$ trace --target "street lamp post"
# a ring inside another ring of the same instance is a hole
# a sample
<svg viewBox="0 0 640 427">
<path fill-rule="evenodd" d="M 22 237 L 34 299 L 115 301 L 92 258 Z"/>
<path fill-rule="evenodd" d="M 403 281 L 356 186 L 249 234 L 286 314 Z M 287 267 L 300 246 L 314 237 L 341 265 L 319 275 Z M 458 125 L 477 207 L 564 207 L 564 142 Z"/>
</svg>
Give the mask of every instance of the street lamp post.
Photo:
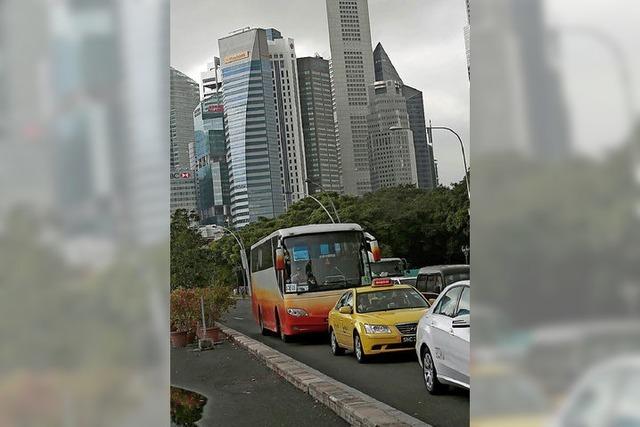
<svg viewBox="0 0 640 427">
<path fill-rule="evenodd" d="M 467 164 L 465 151 L 463 142 L 459 134 L 452 129 L 448 127 L 440 126 L 428 126 L 427 130 L 439 129 L 440 130 L 446 130 L 454 134 L 457 138 L 460 144 L 464 166 L 465 174 L 464 173 L 468 197 L 470 201 L 470 188 L 468 174 L 468 168 Z M 392 131 L 405 130 L 411 130 L 410 128 L 406 128 L 398 126 L 393 126 L 388 129 Z"/>
<path fill-rule="evenodd" d="M 307 196 L 316 202 L 321 206 L 328 216 L 332 222 L 333 223 L 335 223 L 335 221 L 326 207 L 316 198 L 313 196 L 309 195 Z"/>
<path fill-rule="evenodd" d="M 461 247 L 461 249 L 465 257 L 465 264 L 469 264 L 469 259 L 470 247 L 467 245 Z"/>
<path fill-rule="evenodd" d="M 329 195 L 329 200 L 333 210 L 338 223 L 341 223 L 338 212 L 331 197 Z M 327 192 L 321 184 L 311 180 L 311 179 L 308 178 L 304 181 L 310 184 L 312 184 L 320 188 L 323 192 L 327 193 Z"/>
<path fill-rule="evenodd" d="M 233 231 L 228 228 L 219 225 L 215 225 L 215 227 L 223 230 L 233 236 L 240 248 L 241 261 L 244 272 L 243 276 L 245 289 L 250 296 L 250 289 L 249 285 L 250 281 L 249 270 L 249 265 L 246 254 L 246 250 L 244 245 L 242 241 Z"/>
</svg>

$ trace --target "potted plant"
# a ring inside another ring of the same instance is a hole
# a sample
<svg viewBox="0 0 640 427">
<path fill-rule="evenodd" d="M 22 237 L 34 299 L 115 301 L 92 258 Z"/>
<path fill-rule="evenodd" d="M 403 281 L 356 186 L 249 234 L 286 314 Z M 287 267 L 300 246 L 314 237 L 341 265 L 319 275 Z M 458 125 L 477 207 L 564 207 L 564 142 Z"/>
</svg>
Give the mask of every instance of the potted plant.
<svg viewBox="0 0 640 427">
<path fill-rule="evenodd" d="M 172 291 L 170 297 L 170 305 L 171 343 L 173 347 L 184 347 L 195 338 L 193 336 L 197 322 L 197 316 L 199 304 L 199 299 L 196 293 L 193 289 L 178 288 Z"/>
<path fill-rule="evenodd" d="M 223 285 L 214 286 L 198 289 L 197 294 L 198 305 L 202 312 L 201 302 L 201 297 L 204 304 L 205 325 L 203 329 L 201 319 L 202 315 L 199 316 L 198 325 L 196 332 L 199 339 L 207 338 L 215 342 L 219 340 L 220 330 L 215 324 L 221 317 L 225 313 L 236 303 L 233 297 L 231 288 Z"/>
</svg>

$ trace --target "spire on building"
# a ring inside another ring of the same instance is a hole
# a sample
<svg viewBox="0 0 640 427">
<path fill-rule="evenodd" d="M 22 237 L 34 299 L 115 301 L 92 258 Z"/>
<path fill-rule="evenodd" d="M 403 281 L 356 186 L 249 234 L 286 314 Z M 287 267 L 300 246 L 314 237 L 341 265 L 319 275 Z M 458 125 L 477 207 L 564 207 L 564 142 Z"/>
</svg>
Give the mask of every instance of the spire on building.
<svg viewBox="0 0 640 427">
<path fill-rule="evenodd" d="M 391 80 L 396 81 L 402 84 L 402 80 L 392 63 L 388 55 L 384 49 L 381 43 L 378 43 L 373 53 L 375 77 L 375 81 L 384 81 Z"/>
</svg>

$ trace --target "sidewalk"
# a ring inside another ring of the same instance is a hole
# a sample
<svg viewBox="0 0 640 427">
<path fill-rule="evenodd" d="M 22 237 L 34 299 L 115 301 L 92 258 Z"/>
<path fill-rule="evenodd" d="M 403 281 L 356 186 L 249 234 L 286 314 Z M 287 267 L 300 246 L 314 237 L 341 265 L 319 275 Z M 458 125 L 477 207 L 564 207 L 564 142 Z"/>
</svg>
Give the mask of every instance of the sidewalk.
<svg viewBox="0 0 640 427">
<path fill-rule="evenodd" d="M 347 423 L 326 407 L 292 385 L 271 370 L 246 351 L 230 341 L 225 341 L 213 350 L 202 352 L 195 352 L 190 349 L 171 349 L 171 385 L 195 391 L 206 396 L 208 400 L 198 425 L 203 427 L 216 426 L 290 426 L 314 425 L 314 427 L 347 425 Z"/>
</svg>

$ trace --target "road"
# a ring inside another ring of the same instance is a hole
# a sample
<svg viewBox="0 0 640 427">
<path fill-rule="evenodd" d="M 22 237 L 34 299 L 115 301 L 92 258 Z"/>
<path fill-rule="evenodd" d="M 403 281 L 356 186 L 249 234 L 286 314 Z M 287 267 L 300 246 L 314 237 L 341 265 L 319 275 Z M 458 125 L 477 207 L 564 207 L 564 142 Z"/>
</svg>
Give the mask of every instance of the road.
<svg viewBox="0 0 640 427">
<path fill-rule="evenodd" d="M 388 404 L 436 427 L 456 427 L 469 425 L 469 391 L 453 388 L 443 395 L 435 396 L 429 395 L 424 386 L 418 361 L 413 352 L 383 355 L 366 364 L 359 364 L 351 354 L 335 357 L 331 353 L 327 335 L 316 335 L 302 337 L 291 343 L 284 343 L 276 336 L 261 336 L 251 312 L 250 299 L 237 301 L 236 307 L 229 312 L 221 322 L 240 332 L 298 360 L 333 378 L 359 390 L 378 400 Z"/>
</svg>

